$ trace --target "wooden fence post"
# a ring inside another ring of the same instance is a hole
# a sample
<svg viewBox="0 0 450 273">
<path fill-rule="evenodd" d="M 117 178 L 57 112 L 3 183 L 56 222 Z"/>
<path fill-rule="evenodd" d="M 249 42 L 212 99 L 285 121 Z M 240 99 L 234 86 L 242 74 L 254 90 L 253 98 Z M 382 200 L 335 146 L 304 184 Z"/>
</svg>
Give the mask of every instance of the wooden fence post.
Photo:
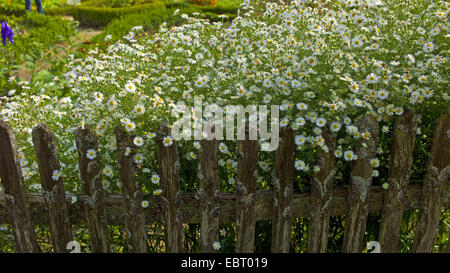
<svg viewBox="0 0 450 273">
<path fill-rule="evenodd" d="M 56 138 L 46 124 L 40 124 L 32 130 L 32 137 L 38 162 L 39 170 L 43 192 L 44 199 L 48 210 L 49 224 L 55 251 L 55 252 L 60 253 L 68 252 L 67 245 L 72 239 L 72 230 L 66 206 L 66 196 L 62 178 L 59 175 L 61 170 L 61 166 L 58 155 L 57 150 Z"/>
<path fill-rule="evenodd" d="M 294 131 L 290 128 L 285 127 L 280 130 L 280 141 L 279 146 L 275 153 L 275 165 L 273 183 L 274 187 L 273 196 L 272 231 L 271 253 L 288 253 L 290 246 L 290 232 L 292 211 L 291 207 L 292 203 L 294 175 L 295 153 L 296 148 L 295 143 L 295 136 Z"/>
<path fill-rule="evenodd" d="M 256 217 L 256 183 L 257 173 L 258 151 L 258 140 L 250 140 L 248 132 L 249 128 L 247 123 L 246 128 L 246 140 L 238 140 L 238 147 L 237 157 L 238 163 L 238 170 L 236 182 L 236 253 L 250 253 L 254 252 L 254 240 Z"/>
<path fill-rule="evenodd" d="M 403 114 L 396 119 L 393 135 L 391 152 L 389 166 L 388 180 L 389 187 L 384 199 L 384 205 L 382 213 L 379 236 L 378 240 L 380 244 L 382 252 L 391 253 L 398 252 L 398 244 L 400 237 L 400 233 L 403 213 L 405 205 L 405 200 L 407 188 L 410 176 L 410 172 L 413 156 L 415 137 L 417 133 L 417 128 L 420 122 L 420 117 L 407 109 Z"/>
<path fill-rule="evenodd" d="M 83 205 L 88 223 L 91 245 L 91 249 L 93 253 L 106 253 L 110 252 L 110 247 L 109 238 L 107 230 L 107 222 L 104 203 L 103 205 L 103 189 L 101 181 L 101 169 L 100 158 L 98 154 L 98 148 L 97 139 L 93 131 L 89 126 L 85 126 L 85 128 L 80 127 L 75 132 L 75 137 L 78 154 L 78 161 L 82 183 L 83 199 Z M 96 152 L 95 157 L 89 158 L 87 157 L 88 151 L 92 151 Z"/>
<path fill-rule="evenodd" d="M 330 209 L 332 206 L 332 197 L 333 181 L 335 173 L 335 157 L 334 153 L 336 145 L 336 134 L 332 133 L 330 129 L 326 127 L 323 131 L 322 135 L 328 148 L 328 153 L 319 148 L 316 164 L 320 168 L 319 172 L 315 173 L 313 179 L 311 190 L 311 212 L 308 239 L 308 253 L 327 253 L 329 226 Z"/>
<path fill-rule="evenodd" d="M 157 136 L 158 160 L 160 172 L 160 181 L 162 190 L 162 194 L 165 199 L 166 204 L 164 212 L 164 226 L 166 249 L 166 253 L 180 253 L 184 252 L 183 241 L 183 217 L 181 207 L 181 193 L 179 181 L 180 162 L 178 156 L 177 145 L 174 141 L 169 147 L 164 146 L 163 138 L 170 135 L 170 128 L 164 123 L 159 128 Z"/>
<path fill-rule="evenodd" d="M 423 252 L 432 252 L 435 239 L 437 234 L 444 194 L 448 185 L 448 179 L 450 171 L 450 111 L 439 117 L 433 136 L 433 142 L 429 156 L 429 160 L 425 177 L 423 184 L 419 213 L 419 217 L 417 223 L 412 251 L 416 253 Z"/>
<path fill-rule="evenodd" d="M 353 164 L 351 173 L 346 212 L 344 240 L 343 245 L 342 252 L 347 253 L 361 253 L 363 248 L 364 237 L 369 206 L 368 205 L 368 190 L 371 184 L 373 168 L 370 163 L 371 159 L 375 158 L 376 154 L 378 139 L 378 121 L 371 115 L 366 115 L 356 121 L 356 124 L 360 132 L 363 133 L 363 129 L 371 134 L 368 140 L 363 139 L 361 144 L 356 150 L 357 159 Z"/>
<path fill-rule="evenodd" d="M 135 172 L 136 165 L 133 161 L 136 147 L 133 142 L 133 136 L 129 134 L 121 127 L 117 127 L 115 130 L 117 148 L 119 171 L 122 184 L 121 190 L 122 190 L 124 212 L 128 249 L 129 253 L 143 253 L 147 252 L 147 236 L 145 222 L 142 205 L 143 196 L 140 184 L 136 182 L 136 170 Z M 127 148 L 131 150 L 127 153 Z"/>
<path fill-rule="evenodd" d="M 218 153 L 218 142 L 215 140 L 201 140 L 200 142 L 201 146 L 199 156 L 199 167 L 198 171 L 199 187 L 197 195 L 199 202 L 201 225 L 201 253 L 211 253 L 218 252 L 213 246 L 214 243 L 219 241 L 219 214 L 220 210 L 219 201 L 219 176 Z"/>
<path fill-rule="evenodd" d="M 19 160 L 14 139 L 9 126 L 4 121 L 0 120 L 0 179 L 4 189 L 4 194 L 6 201 L 6 205 L 10 219 L 11 224 L 13 229 L 17 252 L 24 253 L 34 253 L 39 252 L 39 248 L 37 242 L 34 228 L 29 211 L 27 200 L 27 196 Z"/>
</svg>

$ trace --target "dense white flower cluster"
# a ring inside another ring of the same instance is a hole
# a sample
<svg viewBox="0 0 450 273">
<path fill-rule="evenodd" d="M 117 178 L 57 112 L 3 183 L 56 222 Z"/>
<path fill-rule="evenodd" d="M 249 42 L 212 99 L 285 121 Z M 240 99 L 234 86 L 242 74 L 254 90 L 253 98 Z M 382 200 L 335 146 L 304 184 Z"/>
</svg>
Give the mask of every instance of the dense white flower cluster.
<svg viewBox="0 0 450 273">
<path fill-rule="evenodd" d="M 320 1 L 295 0 L 285 5 L 261 1 L 252 2 L 245 0 L 239 16 L 231 22 L 209 22 L 183 15 L 187 22 L 174 28 L 162 25 L 158 32 L 150 36 L 137 27 L 120 41 L 108 47 L 106 51 L 91 50 L 84 59 L 71 58 L 67 63 L 66 84 L 71 90 L 71 96 L 61 98 L 44 95 L 27 95 L 23 93 L 7 99 L 0 113 L 0 117 L 9 123 L 16 133 L 24 177 L 32 183 L 37 182 L 38 171 L 31 139 L 31 129 L 40 122 L 48 123 L 58 137 L 63 167 L 53 176 L 56 181 L 61 176 L 73 192 L 78 190 L 77 157 L 73 134 L 75 128 L 84 124 L 92 126 L 99 137 L 99 151 L 88 151 L 87 158 L 101 157 L 104 177 L 114 183 L 104 183 L 105 188 L 120 187 L 117 182 L 116 144 L 112 128 L 121 124 L 129 131 L 135 133 L 134 143 L 139 149 L 135 161 L 150 184 L 158 185 L 156 157 L 155 133 L 162 120 L 173 121 L 172 109 L 183 106 L 194 106 L 194 97 L 201 96 L 205 107 L 235 105 L 263 104 L 280 106 L 280 126 L 291 126 L 296 132 L 295 142 L 299 150 L 328 150 L 321 132 L 326 125 L 338 135 L 338 145 L 334 155 L 347 162 L 358 158 L 353 149 L 360 139 L 371 137 L 365 128 L 357 128 L 355 118 L 365 114 L 374 115 L 379 122 L 384 133 L 390 129 L 384 124 L 407 109 L 418 111 L 430 111 L 449 106 L 448 71 L 448 14 L 450 3 L 443 1 L 394 1 L 386 0 L 360 1 L 354 0 Z M 225 142 L 220 142 L 220 165 L 232 174 L 236 167 L 236 161 Z M 294 168 L 306 172 L 318 170 L 312 165 L 315 158 L 298 156 Z M 196 159 L 200 143 L 184 143 L 187 159 Z M 263 172 L 269 170 L 270 162 L 262 161 L 258 163 Z M 163 139 L 165 147 L 174 144 L 170 136 Z M 375 158 L 370 162 L 374 168 L 379 167 L 379 160 Z M 159 195 L 161 191 L 156 187 L 148 191 Z"/>
</svg>

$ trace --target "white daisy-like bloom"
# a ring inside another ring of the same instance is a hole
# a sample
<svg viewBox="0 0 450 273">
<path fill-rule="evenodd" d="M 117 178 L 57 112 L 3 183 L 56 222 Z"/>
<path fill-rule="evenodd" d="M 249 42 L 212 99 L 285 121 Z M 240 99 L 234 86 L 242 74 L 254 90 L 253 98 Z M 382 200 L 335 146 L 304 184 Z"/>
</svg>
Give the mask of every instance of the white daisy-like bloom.
<svg viewBox="0 0 450 273">
<path fill-rule="evenodd" d="M 32 189 L 37 190 L 38 190 L 42 189 L 42 185 L 40 184 L 32 184 L 31 187 Z"/>
<path fill-rule="evenodd" d="M 126 147 L 124 152 L 124 156 L 129 156 L 130 155 L 132 151 L 131 147 Z"/>
<path fill-rule="evenodd" d="M 135 127 L 136 127 L 135 123 L 130 121 L 131 122 L 129 122 L 125 124 L 125 129 L 129 132 L 134 131 Z"/>
<path fill-rule="evenodd" d="M 153 174 L 151 178 L 151 182 L 154 184 L 158 184 L 160 181 L 160 176 L 157 174 Z"/>
<path fill-rule="evenodd" d="M 298 126 L 303 126 L 305 123 L 305 119 L 302 117 L 298 117 L 297 119 L 296 117 L 295 124 Z"/>
<path fill-rule="evenodd" d="M 97 154 L 95 150 L 93 149 L 89 149 L 86 154 L 86 157 L 91 160 L 95 159 Z"/>
<path fill-rule="evenodd" d="M 333 122 L 332 124 L 331 122 L 330 129 L 333 132 L 338 132 L 341 128 L 342 124 L 341 126 L 341 123 L 337 122 Z"/>
<path fill-rule="evenodd" d="M 134 83 L 130 82 L 128 82 L 125 86 L 125 90 L 130 93 L 134 93 L 136 90 L 136 85 Z"/>
<path fill-rule="evenodd" d="M 307 57 L 305 60 L 305 63 L 309 64 L 307 65 L 315 66 L 317 63 L 317 59 L 313 56 L 309 56 L 311 57 Z"/>
<path fill-rule="evenodd" d="M 353 151 L 349 150 L 347 151 L 345 151 L 344 154 L 344 159 L 347 161 L 351 161 L 355 159 L 355 155 Z"/>
<path fill-rule="evenodd" d="M 144 141 L 142 137 L 136 136 L 133 141 L 133 142 L 137 147 L 141 147 L 144 143 Z"/>
<path fill-rule="evenodd" d="M 288 125 L 289 121 L 289 120 L 288 118 L 284 118 L 280 120 L 280 127 L 286 127 Z"/>
<path fill-rule="evenodd" d="M 163 138 L 163 143 L 165 147 L 171 146 L 173 143 L 173 138 L 171 136 L 167 136 Z"/>
<path fill-rule="evenodd" d="M 326 125 L 326 120 L 323 118 L 318 118 L 316 121 L 316 125 L 320 127 L 322 127 Z"/>
<path fill-rule="evenodd" d="M 144 199 L 141 203 L 141 205 L 143 208 L 147 208 L 149 205 L 149 201 L 145 200 Z"/>
<path fill-rule="evenodd" d="M 113 175 L 113 171 L 111 166 L 110 165 L 106 165 L 103 169 L 102 173 L 106 176 L 111 177 Z"/>
<path fill-rule="evenodd" d="M 201 148 L 201 145 L 199 141 L 194 141 L 193 143 L 193 147 L 198 150 Z"/>
<path fill-rule="evenodd" d="M 103 181 L 102 179 L 102 185 L 103 189 L 108 189 L 110 186 L 110 182 L 108 180 L 104 179 Z"/>
<path fill-rule="evenodd" d="M 162 193 L 162 189 L 158 189 L 153 191 L 153 195 L 158 196 Z"/>
<path fill-rule="evenodd" d="M 343 153 L 342 150 L 338 149 L 336 149 L 334 153 L 335 157 L 338 158 L 342 157 Z"/>
<path fill-rule="evenodd" d="M 296 106 L 298 110 L 307 110 L 308 108 L 307 104 L 303 103 L 297 103 Z"/>
<path fill-rule="evenodd" d="M 351 42 L 352 46 L 358 48 L 362 46 L 363 44 L 362 40 L 358 37 L 356 37 L 352 39 Z"/>
<path fill-rule="evenodd" d="M 139 115 L 141 115 L 145 113 L 145 107 L 142 105 L 139 104 L 134 107 L 134 111 Z"/>
<path fill-rule="evenodd" d="M 352 82 L 349 86 L 350 90 L 353 92 L 357 93 L 360 89 L 360 87 L 358 83 L 354 82 Z"/>
<path fill-rule="evenodd" d="M 280 111 L 285 111 L 289 109 L 289 106 L 287 104 L 283 104 L 281 105 L 280 106 Z"/>
<path fill-rule="evenodd" d="M 118 105 L 117 101 L 113 98 L 110 98 L 107 104 L 108 105 L 108 109 L 111 110 L 112 110 L 116 109 Z"/>
<path fill-rule="evenodd" d="M 226 144 L 222 142 L 220 143 L 219 144 L 219 151 L 222 153 L 226 153 L 228 152 L 228 148 Z"/>
<path fill-rule="evenodd" d="M 271 144 L 268 142 L 263 142 L 261 145 L 261 150 L 264 151 L 270 151 Z"/>
<path fill-rule="evenodd" d="M 370 165 L 375 168 L 379 167 L 380 164 L 379 159 L 375 158 L 374 158 L 370 160 Z"/>
<path fill-rule="evenodd" d="M 54 170 L 52 173 L 52 180 L 57 181 L 59 180 L 61 174 L 60 170 Z"/>
<path fill-rule="evenodd" d="M 270 102 L 272 100 L 272 96 L 268 94 L 266 94 L 263 98 L 263 102 L 266 104 Z"/>
<path fill-rule="evenodd" d="M 301 146 L 305 143 L 306 139 L 307 138 L 303 135 L 299 135 L 295 137 L 295 142 L 297 146 Z"/>
<path fill-rule="evenodd" d="M 390 116 L 394 115 L 395 111 L 395 106 L 392 104 L 390 104 L 386 106 L 386 114 Z"/>
<path fill-rule="evenodd" d="M 220 250 L 221 246 L 220 242 L 217 241 L 213 243 L 213 247 L 216 251 Z"/>
<path fill-rule="evenodd" d="M 295 163 L 295 168 L 298 170 L 304 170 L 306 166 L 305 162 L 302 160 L 296 160 Z"/>
<path fill-rule="evenodd" d="M 373 170 L 372 173 L 372 177 L 378 177 L 379 175 L 379 171 L 377 170 Z"/>
<path fill-rule="evenodd" d="M 389 188 L 389 184 L 387 183 L 383 183 L 382 186 L 383 189 L 387 190 Z"/>
<path fill-rule="evenodd" d="M 144 159 L 144 158 L 143 154 L 139 153 L 137 153 L 134 157 L 134 162 L 137 164 L 142 164 Z"/>
<path fill-rule="evenodd" d="M 198 87 L 202 87 L 206 86 L 207 82 L 209 81 L 209 77 L 207 76 L 199 76 L 195 82 L 195 86 Z"/>
<path fill-rule="evenodd" d="M 424 51 L 426 52 L 430 52 L 434 51 L 435 47 L 435 45 L 431 42 L 426 42 L 423 47 Z"/>
<path fill-rule="evenodd" d="M 387 91 L 383 89 L 384 90 L 381 90 L 377 91 L 377 97 L 381 100 L 383 100 L 387 98 L 388 97 L 388 93 Z"/>
</svg>

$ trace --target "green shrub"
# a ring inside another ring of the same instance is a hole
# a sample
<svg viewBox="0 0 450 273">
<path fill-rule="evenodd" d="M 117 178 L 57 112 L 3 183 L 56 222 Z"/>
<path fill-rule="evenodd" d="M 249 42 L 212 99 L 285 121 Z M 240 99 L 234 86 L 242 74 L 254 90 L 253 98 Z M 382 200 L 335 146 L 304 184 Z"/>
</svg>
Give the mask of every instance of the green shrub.
<svg viewBox="0 0 450 273">
<path fill-rule="evenodd" d="M 156 14 L 160 14 L 165 13 L 165 6 L 163 2 L 158 1 L 154 1 L 146 4 L 126 7 L 117 8 L 103 7 L 99 7 L 91 6 L 92 2 L 87 2 L 84 4 L 79 6 L 73 7 L 72 12 L 72 16 L 82 24 L 94 27 L 105 26 L 113 20 L 120 18 L 127 15 L 135 14 L 148 11 L 152 11 Z"/>
<path fill-rule="evenodd" d="M 163 11 L 159 10 L 148 10 L 140 13 L 128 15 L 114 20 L 109 23 L 103 30 L 102 33 L 94 37 L 91 41 L 95 44 L 101 44 L 104 40 L 107 35 L 112 35 L 112 42 L 121 39 L 125 35 L 135 26 L 142 26 L 145 31 L 158 28 L 160 24 L 166 21 L 171 25 L 170 17 L 168 14 L 167 10 Z"/>
<path fill-rule="evenodd" d="M 66 15 L 71 15 L 74 7 L 72 6 L 65 6 L 67 7 L 62 7 L 46 9 L 45 8 L 44 13 L 47 15 L 57 16 Z"/>
<path fill-rule="evenodd" d="M 24 65 L 27 69 L 32 70 L 30 67 L 36 66 L 36 60 L 43 58 L 52 46 L 58 43 L 66 41 L 75 34 L 75 28 L 73 23 L 60 17 L 56 17 L 34 13 L 28 13 L 21 17 L 0 15 L 0 20 L 5 20 L 12 27 L 14 34 L 14 44 L 7 44 L 6 50 L 8 54 L 8 62 L 4 57 L 0 58 L 0 96 L 4 95 L 7 90 L 11 87 L 7 82 L 7 78 L 15 73 L 18 68 Z"/>
<path fill-rule="evenodd" d="M 1 2 L 0 5 L 0 15 L 15 16 L 19 16 L 23 15 L 25 11 L 25 7 L 23 3 L 23 5 L 15 4 L 10 4 L 5 2 Z"/>
</svg>

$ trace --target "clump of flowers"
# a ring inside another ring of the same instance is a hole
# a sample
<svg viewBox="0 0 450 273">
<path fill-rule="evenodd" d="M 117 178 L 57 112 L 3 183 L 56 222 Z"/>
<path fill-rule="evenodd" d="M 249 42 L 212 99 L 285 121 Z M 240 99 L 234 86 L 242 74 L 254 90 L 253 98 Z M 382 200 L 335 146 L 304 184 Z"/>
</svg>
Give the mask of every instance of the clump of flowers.
<svg viewBox="0 0 450 273">
<path fill-rule="evenodd" d="M 107 188 L 111 191 L 119 190 L 117 164 L 115 140 L 113 130 L 118 125 L 135 134 L 134 143 L 137 147 L 136 162 L 141 180 L 149 193 L 160 194 L 155 139 L 157 130 L 162 121 L 175 121 L 171 113 L 185 107 L 194 107 L 194 97 L 202 97 L 205 108 L 219 106 L 260 104 L 280 106 L 280 127 L 290 126 L 296 132 L 295 142 L 298 150 L 295 167 L 298 171 L 309 173 L 319 170 L 314 164 L 316 151 L 329 151 L 322 134 L 325 126 L 338 135 L 338 145 L 334 154 L 341 162 L 357 160 L 355 148 L 361 140 L 373 137 L 363 128 L 359 128 L 354 121 L 363 114 L 374 115 L 384 132 L 388 132 L 390 121 L 408 108 L 420 113 L 448 109 L 449 101 L 447 70 L 448 62 L 448 12 L 450 5 L 444 1 L 319 1 L 297 0 L 282 4 L 260 1 L 251 2 L 247 0 L 242 4 L 241 13 L 230 23 L 208 21 L 184 15 L 185 24 L 175 27 L 161 26 L 158 32 L 149 37 L 138 25 L 121 40 L 102 51 L 97 49 L 91 50 L 85 58 L 70 58 L 66 66 L 65 81 L 71 92 L 70 97 L 50 96 L 40 92 L 7 98 L 0 116 L 11 125 L 16 135 L 24 175 L 31 188 L 39 181 L 37 166 L 31 139 L 31 129 L 40 122 L 46 122 L 58 136 L 62 163 L 58 176 L 62 176 L 70 191 L 78 191 L 77 155 L 73 132 L 79 125 L 91 125 L 99 138 L 99 151 L 90 151 L 89 157 L 101 157 L 104 175 L 111 181 Z M 223 142 L 220 146 L 220 165 L 227 181 L 233 181 L 237 164 L 231 144 Z M 180 142 L 185 160 L 197 159 L 200 143 L 192 141 Z M 264 185 L 263 173 L 270 173 L 271 161 L 262 155 L 258 181 Z M 164 146 L 174 145 L 171 136 L 162 139 Z M 380 165 L 379 160 L 375 158 L 370 161 L 374 169 Z M 30 84 L 22 83 L 20 89 L 33 89 Z M 196 116 L 193 112 L 194 118 L 206 120 L 210 117 Z"/>
<path fill-rule="evenodd" d="M 13 45 L 14 43 L 13 36 L 13 32 L 11 28 L 12 27 L 9 27 L 6 21 L 2 21 L 1 28 L 1 34 L 2 42 L 3 46 L 5 46 L 8 39 Z"/>
</svg>

